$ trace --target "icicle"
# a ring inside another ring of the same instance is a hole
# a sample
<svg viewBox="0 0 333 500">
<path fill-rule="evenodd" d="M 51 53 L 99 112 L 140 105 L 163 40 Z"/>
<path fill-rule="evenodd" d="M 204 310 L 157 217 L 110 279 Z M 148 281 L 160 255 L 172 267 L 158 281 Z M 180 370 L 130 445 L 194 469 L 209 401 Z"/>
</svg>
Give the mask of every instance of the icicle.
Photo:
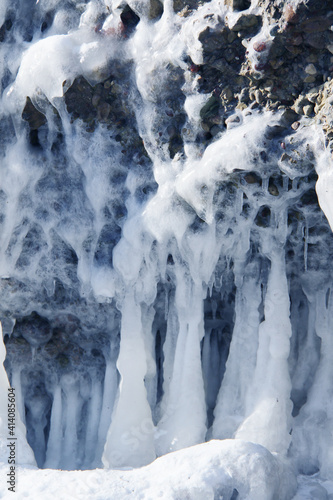
<svg viewBox="0 0 333 500">
<path fill-rule="evenodd" d="M 283 191 L 286 192 L 288 191 L 289 179 L 290 178 L 286 175 L 284 175 L 283 178 Z"/>
<path fill-rule="evenodd" d="M 13 371 L 12 378 L 12 387 L 14 387 L 16 392 L 16 403 L 18 412 L 22 421 L 24 425 L 26 424 L 25 417 L 25 412 L 24 401 L 22 393 L 21 374 L 21 369 L 20 369 Z"/>
<path fill-rule="evenodd" d="M 251 383 L 253 379 L 255 369 L 258 344 L 259 316 L 258 308 L 260 304 L 261 298 L 260 286 L 258 282 L 258 276 L 244 277 L 244 283 L 239 285 L 236 292 L 235 317 L 235 322 L 226 369 L 222 383 L 215 410 L 215 418 L 213 426 L 213 437 L 220 438 L 228 438 L 232 437 L 237 428 L 244 418 L 246 413 L 246 401 Z"/>
<path fill-rule="evenodd" d="M 214 321 L 216 318 L 217 304 L 218 303 L 214 300 L 213 299 L 211 304 L 212 310 L 212 317 Z"/>
<path fill-rule="evenodd" d="M 184 276 L 184 271 L 180 269 L 177 281 L 175 304 L 179 324 L 179 328 L 173 370 L 168 394 L 162 402 L 163 414 L 158 426 L 156 446 L 158 455 L 202 442 L 206 432 L 206 412 L 203 380 L 201 366 L 200 343 L 203 336 L 203 302 L 204 294 L 201 286 L 192 284 L 189 277 Z"/>
<path fill-rule="evenodd" d="M 304 270 L 307 271 L 307 267 L 308 251 L 308 242 L 309 232 L 308 223 L 306 219 L 305 224 L 305 225 L 303 229 L 304 233 Z"/>
<path fill-rule="evenodd" d="M 117 367 L 121 376 L 118 400 L 112 417 L 112 421 L 109 430 L 102 460 L 106 467 L 122 467 L 127 466 L 138 467 L 150 463 L 155 457 L 154 442 L 153 438 L 154 430 L 150 408 L 148 403 L 144 380 L 147 370 L 146 354 L 143 336 L 143 330 L 146 326 L 141 323 L 141 310 L 134 297 L 134 291 L 130 290 L 125 298 L 122 307 L 122 318 L 120 351 L 117 363 Z"/>
<path fill-rule="evenodd" d="M 175 355 L 177 343 L 177 337 L 179 326 L 176 308 L 174 302 L 174 294 L 172 293 L 168 300 L 169 306 L 169 310 L 167 320 L 167 324 L 166 337 L 165 342 L 163 346 L 164 360 L 163 367 L 163 392 L 164 394 L 162 402 L 159 409 L 159 415 L 160 419 L 164 411 L 162 409 L 169 397 L 170 385 L 172 377 Z"/>
<path fill-rule="evenodd" d="M 333 366 L 332 362 L 333 350 L 332 324 L 333 312 L 333 303 L 332 298 L 325 289 L 317 292 L 313 298 L 316 311 L 315 327 L 317 335 L 321 338 L 321 345 L 319 365 L 317 369 L 313 384 L 309 391 L 306 404 L 302 407 L 298 416 L 295 420 L 295 425 L 293 435 L 293 451 L 300 470 L 310 475 L 319 468 L 323 477 L 331 478 L 333 473 L 332 437 L 333 425 L 333 402 L 331 382 L 333 378 Z"/>
<path fill-rule="evenodd" d="M 7 446 L 8 440 L 11 436 L 17 438 L 16 445 L 17 454 L 16 457 L 16 464 L 25 465 L 36 465 L 32 450 L 28 444 L 26 438 L 26 428 L 20 417 L 20 413 L 18 411 L 18 404 L 16 387 L 12 384 L 13 391 L 9 393 L 8 390 L 10 386 L 3 364 L 6 354 L 6 350 L 3 342 L 2 329 L 0 322 L 0 392 L 1 390 L 0 399 L 0 461 L 4 462 L 8 464 L 9 449 Z M 8 405 L 14 404 L 15 419 L 13 429 L 14 435 L 9 435 L 9 424 L 12 424 L 8 419 L 9 414 L 8 411 Z M 15 395 L 15 401 L 8 400 L 9 395 Z"/>
<path fill-rule="evenodd" d="M 57 385 L 54 389 L 53 396 L 53 401 L 51 413 L 50 426 L 50 430 L 46 453 L 46 459 L 44 464 L 44 468 L 58 468 L 61 458 L 63 442 L 62 414 L 62 395 L 61 386 Z"/>
<path fill-rule="evenodd" d="M 262 180 L 262 188 L 264 192 L 267 192 L 269 184 L 269 177 L 267 175 L 263 175 Z"/>
<path fill-rule="evenodd" d="M 62 450 L 62 468 L 64 469 L 71 470 L 77 468 L 78 438 L 78 434 L 77 423 L 79 418 L 82 401 L 79 395 L 79 382 L 76 374 L 72 375 L 68 374 L 63 376 L 60 382 L 65 396 L 64 403 L 64 411 L 63 415 L 64 425 L 64 438 Z"/>
<path fill-rule="evenodd" d="M 290 350 L 291 325 L 289 315 L 289 294 L 285 268 L 284 253 L 282 249 L 277 249 L 271 253 L 271 268 L 269 276 L 264 306 L 265 319 L 259 326 L 259 341 L 256 366 L 253 381 L 247 396 L 246 412 L 247 416 L 236 432 L 235 437 L 261 444 L 270 450 L 285 455 L 288 450 L 291 438 L 290 436 L 292 404 L 290 399 L 291 385 L 288 366 L 288 358 Z"/>
<path fill-rule="evenodd" d="M 38 467 L 42 467 L 45 461 L 45 436 L 44 429 L 47 424 L 47 420 L 46 416 L 49 409 L 48 400 L 44 400 L 46 398 L 37 394 L 34 395 L 26 401 L 26 405 L 29 411 L 28 429 L 33 429 L 32 433 L 28 435 L 29 442 L 35 451 L 35 456 Z"/>
<path fill-rule="evenodd" d="M 313 376 L 316 371 L 319 360 L 318 345 L 318 341 L 319 339 L 316 334 L 315 324 L 316 320 L 316 305 L 312 295 L 307 295 L 308 301 L 308 313 L 305 339 L 302 335 L 300 340 L 298 338 L 298 355 L 296 361 L 295 370 L 292 377 L 292 383 L 294 396 L 293 399 L 296 399 L 296 405 L 299 399 L 305 403 L 306 393 L 313 380 Z M 300 322 L 299 312 L 295 309 L 295 322 Z"/>
<path fill-rule="evenodd" d="M 152 326 L 154 318 L 155 312 L 154 307 L 149 307 L 148 308 L 146 304 L 142 304 L 141 307 L 142 319 L 142 323 L 145 327 L 146 335 L 144 335 L 145 351 L 146 352 L 147 368 L 146 374 L 144 380 L 147 393 L 147 399 L 152 410 L 156 407 L 157 383 L 156 371 L 155 354 L 155 339 L 152 333 Z"/>
<path fill-rule="evenodd" d="M 102 464 L 101 460 L 106 440 L 107 433 L 110 426 L 111 418 L 118 386 L 118 380 L 116 364 L 115 360 L 108 360 L 106 366 L 103 391 L 103 397 L 101 413 L 98 431 L 98 443 L 96 449 L 95 459 L 98 466 Z"/>
<path fill-rule="evenodd" d="M 205 391 L 206 399 L 206 403 L 207 405 L 208 387 L 209 382 L 211 379 L 210 374 L 211 352 L 211 334 L 212 330 L 211 329 L 207 330 L 203 339 L 202 356 L 202 368 Z"/>
<path fill-rule="evenodd" d="M 86 431 L 85 445 L 84 460 L 83 468 L 93 468 L 94 464 L 96 449 L 96 445 L 97 441 L 99 424 L 101 415 L 102 401 L 102 386 L 100 380 L 95 380 L 92 384 L 91 391 L 91 395 L 89 400 L 88 413 L 88 419 Z"/>
</svg>

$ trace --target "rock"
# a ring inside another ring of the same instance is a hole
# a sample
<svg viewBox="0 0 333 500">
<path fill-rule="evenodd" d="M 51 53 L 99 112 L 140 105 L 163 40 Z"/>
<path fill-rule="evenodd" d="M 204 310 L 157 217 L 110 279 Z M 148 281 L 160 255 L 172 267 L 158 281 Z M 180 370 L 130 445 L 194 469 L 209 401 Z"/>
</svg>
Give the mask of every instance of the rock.
<svg viewBox="0 0 333 500">
<path fill-rule="evenodd" d="M 261 93 L 260 89 L 257 89 L 254 94 L 256 102 L 259 104 L 263 102 L 264 100 L 264 98 L 262 92 Z"/>
<path fill-rule="evenodd" d="M 305 44 L 306 44 L 316 49 L 321 49 L 321 50 L 326 48 L 327 42 L 325 35 L 322 33 L 310 33 L 305 36 L 304 39 Z"/>
<path fill-rule="evenodd" d="M 285 127 L 280 125 L 276 125 L 274 126 L 268 126 L 266 131 L 265 133 L 265 137 L 268 139 L 272 139 L 281 135 L 285 132 Z"/>
<path fill-rule="evenodd" d="M 297 121 L 299 117 L 299 116 L 295 111 L 290 108 L 287 108 L 283 113 L 281 117 L 281 125 L 290 126 L 292 123 Z"/>
<path fill-rule="evenodd" d="M 228 128 L 232 127 L 231 126 L 239 124 L 241 120 L 240 121 L 240 116 L 237 114 L 233 114 L 227 118 L 225 122 Z"/>
<path fill-rule="evenodd" d="M 163 4 L 158 0 L 150 0 L 149 11 L 148 16 L 149 20 L 159 20 L 163 13 Z"/>
<path fill-rule="evenodd" d="M 220 100 L 214 95 L 212 95 L 200 111 L 200 117 L 204 120 L 211 117 L 216 115 L 218 113 L 220 106 Z"/>
<path fill-rule="evenodd" d="M 173 6 L 174 10 L 176 13 L 180 13 L 183 9 L 186 9 L 185 16 L 189 14 L 192 10 L 197 8 L 199 4 L 199 0 L 173 0 Z"/>
<path fill-rule="evenodd" d="M 104 83 L 103 87 L 107 90 L 111 88 L 113 82 L 109 80 L 106 80 Z"/>
<path fill-rule="evenodd" d="M 279 192 L 278 188 L 276 184 L 272 178 L 270 178 L 269 181 L 268 192 L 273 196 L 279 196 Z"/>
<path fill-rule="evenodd" d="M 287 153 L 283 153 L 281 156 L 280 161 L 282 162 L 286 161 L 290 161 L 292 159 L 291 156 L 290 157 Z"/>
<path fill-rule="evenodd" d="M 235 32 L 231 31 L 230 31 L 227 37 L 228 44 L 229 42 L 230 44 L 234 42 L 237 37 L 237 34 Z M 332 46 L 332 54 L 333 52 L 333 44 Z"/>
<path fill-rule="evenodd" d="M 231 88 L 228 86 L 223 89 L 221 95 L 222 99 L 228 103 L 228 102 L 232 101 L 234 97 Z"/>
<path fill-rule="evenodd" d="M 249 0 L 225 0 L 225 5 L 229 6 L 230 7 L 234 10 L 242 11 L 248 9 L 251 5 L 251 1 Z"/>
<path fill-rule="evenodd" d="M 298 17 L 293 8 L 290 4 L 287 4 L 284 10 L 284 15 L 286 22 L 292 24 L 296 24 L 298 20 Z"/>
<path fill-rule="evenodd" d="M 293 123 L 292 124 L 291 126 L 293 130 L 297 130 L 299 128 L 300 124 L 300 123 L 301 122 L 297 121 Z"/>
<path fill-rule="evenodd" d="M 307 105 L 303 107 L 303 111 L 305 116 L 309 116 L 313 115 L 314 109 L 314 108 L 313 104 L 309 104 L 311 105 Z"/>
<path fill-rule="evenodd" d="M 218 125 L 213 125 L 210 129 L 209 131 L 212 136 L 214 137 L 222 131 L 222 128 Z"/>
<path fill-rule="evenodd" d="M 309 75 L 313 75 L 317 74 L 317 71 L 314 65 L 312 64 L 310 64 L 305 67 L 305 72 Z"/>
<path fill-rule="evenodd" d="M 305 32 L 306 33 L 316 33 L 323 32 L 329 29 L 332 23 L 333 22 L 329 19 L 324 17 L 320 17 L 316 18 L 311 18 L 306 20 L 302 23 L 300 27 L 301 31 Z"/>
<path fill-rule="evenodd" d="M 243 102 L 239 102 L 236 107 L 238 109 L 242 111 L 246 109 L 247 107 L 247 105 Z"/>
<path fill-rule="evenodd" d="M 246 174 L 245 174 L 244 178 L 247 183 L 250 184 L 256 184 L 261 185 L 262 183 L 260 176 L 255 172 L 250 172 Z"/>
<path fill-rule="evenodd" d="M 95 93 L 92 98 L 91 102 L 95 109 L 98 105 L 100 101 L 101 97 L 99 94 Z"/>
<path fill-rule="evenodd" d="M 22 119 L 28 122 L 29 126 L 31 130 L 36 130 L 42 126 L 42 125 L 46 124 L 47 120 L 44 114 L 37 110 L 31 101 L 29 97 L 27 97 L 25 106 L 22 113 Z"/>
<path fill-rule="evenodd" d="M 311 90 L 306 96 L 309 101 L 314 104 L 316 103 L 319 96 L 319 93 L 315 91 Z"/>
<path fill-rule="evenodd" d="M 110 104 L 106 102 L 103 102 L 99 104 L 97 110 L 97 118 L 101 121 L 106 121 L 111 111 L 111 106 Z"/>
<path fill-rule="evenodd" d="M 260 53 L 261 52 L 265 51 L 267 49 L 267 45 L 266 42 L 262 41 L 258 41 L 253 44 L 253 48 L 255 51 Z"/>
<path fill-rule="evenodd" d="M 313 53 L 310 53 L 308 57 L 305 59 L 310 63 L 317 63 L 318 61 L 318 59 L 317 54 Z"/>
<path fill-rule="evenodd" d="M 279 68 L 284 64 L 284 60 L 281 58 L 277 59 L 271 59 L 269 63 L 273 69 L 275 70 Z"/>
<path fill-rule="evenodd" d="M 120 16 L 122 22 L 125 28 L 125 32 L 128 34 L 132 33 L 136 27 L 140 20 L 139 16 L 127 5 L 126 5 L 122 12 Z"/>
<path fill-rule="evenodd" d="M 304 114 L 303 111 L 303 107 L 311 104 L 305 96 L 301 95 L 300 95 L 297 100 L 296 100 L 294 105 L 296 113 L 299 115 Z"/>
<path fill-rule="evenodd" d="M 271 212 L 270 208 L 267 206 L 262 206 L 258 211 L 254 223 L 259 227 L 265 228 L 269 227 L 270 224 Z"/>
<path fill-rule="evenodd" d="M 203 30 L 199 35 L 199 40 L 202 44 L 205 52 L 209 53 L 213 52 L 217 50 L 221 50 L 225 45 L 227 41 L 228 31 L 224 29 L 225 30 L 219 31 L 212 30 L 209 26 Z M 222 54 L 219 54 L 220 58 Z"/>
<path fill-rule="evenodd" d="M 239 102 L 244 103 L 242 102 L 247 103 L 249 100 L 249 89 L 247 88 L 243 88 L 240 93 L 239 96 Z"/>
<path fill-rule="evenodd" d="M 30 315 L 18 320 L 14 328 L 14 336 L 22 336 L 28 343 L 34 347 L 45 344 L 51 339 L 52 333 L 50 322 L 45 318 L 41 317 L 38 313 L 32 312 Z"/>
<path fill-rule="evenodd" d="M 247 14 L 249 15 L 244 15 L 240 16 L 236 23 L 231 29 L 232 31 L 237 32 L 243 31 L 248 32 L 258 27 L 261 23 L 261 18 L 262 17 L 251 14 Z"/>
<path fill-rule="evenodd" d="M 311 75 L 307 76 L 306 79 L 305 77 L 303 81 L 305 82 L 303 83 L 314 83 L 316 80 L 315 76 Z"/>
</svg>

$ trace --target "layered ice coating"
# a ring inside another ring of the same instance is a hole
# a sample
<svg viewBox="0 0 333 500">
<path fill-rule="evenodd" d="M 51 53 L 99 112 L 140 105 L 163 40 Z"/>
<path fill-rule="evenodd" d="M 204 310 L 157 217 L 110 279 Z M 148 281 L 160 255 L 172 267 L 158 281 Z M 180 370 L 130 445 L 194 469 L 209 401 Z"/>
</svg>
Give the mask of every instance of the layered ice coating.
<svg viewBox="0 0 333 500">
<path fill-rule="evenodd" d="M 201 93 L 196 67 L 203 62 L 200 32 L 240 20 L 217 0 L 202 5 L 192 16 L 176 16 L 170 0 L 165 0 L 159 16 L 153 17 L 145 2 L 49 2 L 40 0 L 28 11 L 21 9 L 1 47 L 2 95 L 1 119 L 0 236 L 1 316 L 7 353 L 5 365 L 11 383 L 22 396 L 17 405 L 27 428 L 27 438 L 40 468 L 85 469 L 98 467 L 121 468 L 146 466 L 162 455 L 214 439 L 229 441 L 207 444 L 203 449 L 222 454 L 223 484 L 220 494 L 235 498 L 234 489 L 244 498 L 292 498 L 296 473 L 332 475 L 332 340 L 331 262 L 333 242 L 327 218 L 332 226 L 330 163 L 320 128 L 303 120 L 281 140 L 278 132 L 282 111 L 273 112 L 248 107 L 238 108 L 205 143 L 200 120 L 216 106 L 216 94 Z M 270 43 L 274 36 L 265 25 L 251 43 Z M 263 470 L 266 474 L 260 489 L 249 481 Z M 1 3 L 0 19 L 11 15 L 10 6 Z M 2 371 L 1 400 L 6 396 L 7 380 Z M 231 464 L 235 467 L 236 483 L 229 478 Z M 252 2 L 249 13 L 258 14 L 256 2 Z M 247 58 L 259 52 L 250 45 Z M 255 458 L 244 466 L 245 454 Z M 280 160 L 282 148 L 289 161 Z M 197 486 L 199 499 L 205 486 Z"/>
</svg>

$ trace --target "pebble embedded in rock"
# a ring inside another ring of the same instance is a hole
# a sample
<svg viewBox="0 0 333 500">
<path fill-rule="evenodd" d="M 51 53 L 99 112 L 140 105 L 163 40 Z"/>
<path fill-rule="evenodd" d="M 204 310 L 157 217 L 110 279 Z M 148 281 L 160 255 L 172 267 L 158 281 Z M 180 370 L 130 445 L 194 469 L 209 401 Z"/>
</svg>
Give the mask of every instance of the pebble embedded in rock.
<svg viewBox="0 0 333 500">
<path fill-rule="evenodd" d="M 297 121 L 293 123 L 292 124 L 291 126 L 293 130 L 297 130 L 299 128 L 300 124 L 300 123 L 301 122 Z"/>
<path fill-rule="evenodd" d="M 313 65 L 315 64 L 310 64 L 305 67 L 305 72 L 309 75 L 313 75 L 317 74 L 317 71 L 315 66 Z"/>
<path fill-rule="evenodd" d="M 303 111 L 305 116 L 311 116 L 313 114 L 314 108 L 313 104 L 309 105 L 307 105 L 303 107 Z"/>
</svg>

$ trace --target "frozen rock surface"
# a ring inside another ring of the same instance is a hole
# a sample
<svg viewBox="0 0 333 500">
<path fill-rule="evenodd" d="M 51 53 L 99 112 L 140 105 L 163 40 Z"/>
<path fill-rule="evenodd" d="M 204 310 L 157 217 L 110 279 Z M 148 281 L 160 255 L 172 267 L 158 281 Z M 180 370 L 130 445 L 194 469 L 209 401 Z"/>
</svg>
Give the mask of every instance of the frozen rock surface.
<svg viewBox="0 0 333 500">
<path fill-rule="evenodd" d="M 299 496 L 310 480 L 323 498 L 332 492 L 325 487 L 333 477 L 332 269 L 333 241 L 332 121 L 333 15 L 329 2 L 311 0 L 145 1 L 93 0 L 89 2 L 41 0 L 35 3 L 16 0 L 0 4 L 0 63 L 1 85 L 0 133 L 0 319 L 7 353 L 1 380 L 1 399 L 6 398 L 7 377 L 17 393 L 17 408 L 39 468 L 80 469 L 142 467 L 148 478 L 165 462 L 172 470 L 180 456 L 196 463 L 197 450 L 205 450 L 205 471 L 198 484 L 183 485 L 179 494 L 164 482 L 165 498 L 269 498 L 290 499 L 295 492 L 295 477 L 299 475 Z M 5 407 L 1 408 L 1 439 L 6 439 Z M 88 477 L 109 482 L 101 470 Z M 32 469 L 21 472 L 27 476 L 45 473 Z M 201 444 L 213 438 L 226 441 Z M 181 449 L 202 444 L 191 452 Z M 148 464 L 171 451 L 176 453 Z M 21 446 L 30 451 L 23 435 Z"/>
</svg>

